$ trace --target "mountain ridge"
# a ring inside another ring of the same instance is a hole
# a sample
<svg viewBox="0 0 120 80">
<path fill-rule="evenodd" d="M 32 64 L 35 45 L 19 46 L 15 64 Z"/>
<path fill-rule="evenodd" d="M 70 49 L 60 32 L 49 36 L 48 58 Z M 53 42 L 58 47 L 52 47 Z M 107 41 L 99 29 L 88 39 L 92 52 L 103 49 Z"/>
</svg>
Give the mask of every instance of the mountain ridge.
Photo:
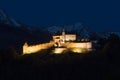
<svg viewBox="0 0 120 80">
<path fill-rule="evenodd" d="M 8 46 L 12 44 L 18 45 L 18 44 L 22 45 L 25 43 L 23 42 L 28 42 L 28 44 L 35 44 L 44 43 L 49 41 L 52 40 L 52 36 L 56 33 L 58 32 L 62 32 L 63 28 L 64 28 L 66 32 L 72 32 L 78 35 L 77 36 L 77 37 L 82 38 L 86 38 L 95 39 L 93 40 L 101 38 L 106 39 L 111 35 L 109 34 L 116 34 L 120 36 L 120 32 L 102 32 L 100 33 L 92 31 L 88 26 L 80 22 L 78 23 L 76 23 L 72 25 L 55 26 L 49 26 L 44 28 L 42 27 L 40 28 L 36 27 L 32 27 L 28 25 L 20 23 L 13 19 L 9 16 L 1 9 L 0 10 L 0 31 L 1 41 L 0 41 L 2 45 L 0 47 L 3 47 L 3 45 Z"/>
<path fill-rule="evenodd" d="M 0 23 L 5 24 L 6 24 L 17 27 L 21 27 L 22 25 L 12 18 L 2 9 L 0 7 Z"/>
</svg>

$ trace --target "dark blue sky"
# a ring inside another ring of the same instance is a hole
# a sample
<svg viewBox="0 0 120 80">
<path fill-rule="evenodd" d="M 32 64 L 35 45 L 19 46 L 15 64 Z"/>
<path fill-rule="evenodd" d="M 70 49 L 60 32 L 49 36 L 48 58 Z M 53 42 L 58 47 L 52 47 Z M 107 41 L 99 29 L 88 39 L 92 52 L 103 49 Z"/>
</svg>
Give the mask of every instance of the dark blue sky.
<svg viewBox="0 0 120 80">
<path fill-rule="evenodd" d="M 32 25 L 35 26 L 46 26 L 57 25 L 61 25 L 65 24 L 66 25 L 70 25 L 78 22 L 82 22 L 86 24 L 89 27 L 94 30 L 99 31 L 120 31 L 120 4 L 119 0 L 82 0 L 0 0 L 0 7 L 1 7 L 11 16 L 15 19 L 20 21 L 26 24 Z"/>
</svg>

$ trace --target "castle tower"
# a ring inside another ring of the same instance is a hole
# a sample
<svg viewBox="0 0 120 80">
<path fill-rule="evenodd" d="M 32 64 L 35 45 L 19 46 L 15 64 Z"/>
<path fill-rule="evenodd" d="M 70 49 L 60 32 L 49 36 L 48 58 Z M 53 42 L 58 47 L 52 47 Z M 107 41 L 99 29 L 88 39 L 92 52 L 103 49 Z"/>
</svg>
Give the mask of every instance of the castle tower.
<svg viewBox="0 0 120 80">
<path fill-rule="evenodd" d="M 23 54 L 27 52 L 28 50 L 28 45 L 26 41 L 25 44 L 23 46 Z"/>
<path fill-rule="evenodd" d="M 62 32 L 62 36 L 63 40 L 62 38 L 63 42 L 64 43 L 65 43 L 65 39 L 66 41 L 65 36 L 65 32 L 64 28 Z"/>
</svg>

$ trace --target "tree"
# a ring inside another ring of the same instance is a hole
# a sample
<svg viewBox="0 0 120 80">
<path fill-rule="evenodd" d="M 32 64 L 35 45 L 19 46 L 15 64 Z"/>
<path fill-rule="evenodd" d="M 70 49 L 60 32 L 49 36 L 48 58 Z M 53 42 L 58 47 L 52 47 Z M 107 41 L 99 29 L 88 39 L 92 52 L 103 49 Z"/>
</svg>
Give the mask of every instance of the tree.
<svg viewBox="0 0 120 80">
<path fill-rule="evenodd" d="M 111 35 L 107 41 L 107 42 L 102 50 L 103 54 L 105 54 L 108 60 L 114 63 L 119 64 L 120 56 L 120 40 L 119 36 L 115 35 L 116 34 L 111 34 Z"/>
</svg>

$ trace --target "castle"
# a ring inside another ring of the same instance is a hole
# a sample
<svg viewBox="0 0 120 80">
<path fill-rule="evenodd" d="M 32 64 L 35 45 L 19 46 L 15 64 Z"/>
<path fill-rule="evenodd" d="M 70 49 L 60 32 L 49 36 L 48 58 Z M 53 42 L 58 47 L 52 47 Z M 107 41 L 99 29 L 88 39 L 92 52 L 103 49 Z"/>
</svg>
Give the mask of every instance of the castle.
<svg viewBox="0 0 120 80">
<path fill-rule="evenodd" d="M 66 43 L 64 42 L 75 41 L 76 39 L 76 35 L 74 34 L 66 34 L 64 28 L 61 35 L 54 35 L 53 37 L 53 41 L 55 42 L 54 46 L 58 47 L 57 46 L 59 47 L 63 45 L 62 44 Z"/>
<path fill-rule="evenodd" d="M 55 44 L 53 45 L 56 47 L 62 47 L 63 46 L 67 48 L 80 48 L 90 50 L 92 49 L 92 42 L 90 41 L 87 40 L 89 39 L 82 39 L 82 41 L 77 41 L 77 37 L 76 34 L 66 34 L 64 28 L 61 35 L 55 35 L 53 36 L 53 40 Z"/>
<path fill-rule="evenodd" d="M 54 52 L 52 53 L 60 54 L 69 49 L 70 50 L 73 52 L 78 53 L 83 53 L 85 51 L 91 51 L 92 49 L 92 42 L 87 40 L 88 39 L 82 39 L 81 41 L 77 41 L 77 37 L 76 34 L 66 34 L 65 30 L 63 29 L 62 33 L 59 35 L 58 34 L 56 35 L 51 36 L 53 37 L 53 40 L 48 43 L 35 45 L 29 46 L 28 46 L 26 42 L 25 45 L 23 47 L 23 54 L 29 54 L 37 52 L 43 49 L 47 49 L 53 46 L 54 46 Z"/>
</svg>

